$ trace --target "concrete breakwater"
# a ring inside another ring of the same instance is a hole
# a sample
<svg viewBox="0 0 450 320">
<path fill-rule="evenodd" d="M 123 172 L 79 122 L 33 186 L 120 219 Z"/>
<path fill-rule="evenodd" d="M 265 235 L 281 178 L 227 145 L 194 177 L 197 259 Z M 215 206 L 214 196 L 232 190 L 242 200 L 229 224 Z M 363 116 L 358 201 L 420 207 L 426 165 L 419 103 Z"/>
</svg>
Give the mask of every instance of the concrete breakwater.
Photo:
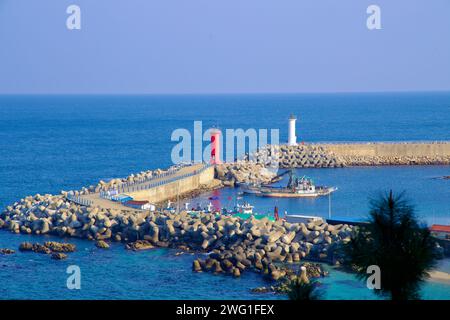
<svg viewBox="0 0 450 320">
<path fill-rule="evenodd" d="M 284 168 L 328 168 L 354 166 L 404 165 L 450 165 L 450 142 L 410 143 L 354 143 L 300 144 L 292 146 L 284 145 L 267 145 L 251 155 L 250 159 L 245 160 L 248 164 L 247 169 L 242 162 L 235 162 L 238 169 L 249 172 L 253 171 L 252 166 L 257 169 L 257 165 L 263 167 L 271 168 L 275 167 Z M 229 165 L 224 167 L 228 172 L 231 166 Z M 230 176 L 236 176 L 234 173 Z M 227 172 L 222 175 L 226 176 Z"/>
<path fill-rule="evenodd" d="M 129 195 L 135 199 L 144 200 L 154 203 L 160 203 L 184 194 L 188 194 L 194 191 L 202 189 L 212 189 L 219 185 L 221 185 L 220 182 L 214 180 L 214 167 L 207 165 L 194 165 L 180 169 L 177 173 L 169 175 L 163 179 L 150 185 L 140 184 L 135 188 L 126 192 Z"/>
<path fill-rule="evenodd" d="M 408 165 L 450 165 L 450 142 L 432 142 L 428 143 L 370 143 L 302 144 L 292 146 L 284 145 L 269 145 L 262 148 L 246 159 L 237 161 L 233 163 L 226 163 L 216 166 L 216 177 L 223 181 L 224 185 L 233 185 L 237 183 L 270 183 L 277 173 L 277 169 L 300 168 L 332 168 L 356 166 Z"/>
<path fill-rule="evenodd" d="M 450 142 L 412 143 L 356 143 L 334 144 L 322 144 L 320 145 L 325 151 L 330 153 L 339 162 L 344 166 L 361 166 L 384 165 L 450 165 Z"/>
<path fill-rule="evenodd" d="M 235 217 L 203 213 L 193 216 L 185 212 L 176 213 L 105 209 L 78 205 L 67 200 L 65 195 L 38 195 L 27 197 L 6 208 L 0 215 L 0 227 L 16 233 L 49 234 L 65 237 L 74 237 L 98 240 L 123 242 L 133 249 L 147 249 L 153 247 L 170 247 L 209 253 L 208 260 L 194 262 L 194 271 L 210 270 L 238 275 L 245 270 L 252 270 L 266 273 L 273 279 L 278 279 L 286 274 L 273 263 L 280 262 L 296 262 L 308 257 L 330 262 L 338 260 L 336 253 L 339 244 L 350 240 L 353 227 L 346 225 L 333 226 L 326 223 L 292 224 L 285 221 L 271 222 L 267 219 L 257 220 L 253 218 L 245 220 Z"/>
<path fill-rule="evenodd" d="M 170 199 L 178 199 L 207 190 L 211 190 L 222 187 L 222 182 L 214 178 L 215 169 L 213 165 L 199 163 L 190 165 L 173 167 L 166 171 L 158 170 L 158 174 L 144 172 L 144 176 L 140 175 L 132 175 L 124 179 L 112 179 L 107 183 L 102 181 L 95 187 L 83 188 L 79 191 L 62 191 L 62 194 L 71 201 L 84 206 L 92 206 L 107 209 L 118 209 L 116 210 L 128 209 L 119 201 L 112 201 L 114 198 L 119 196 L 139 201 L 145 201 L 154 204 L 161 204 Z"/>
<path fill-rule="evenodd" d="M 137 173 L 132 174 L 124 178 L 115 178 L 107 180 L 108 181 L 101 180 L 95 185 L 91 185 L 88 187 L 82 187 L 81 190 L 63 191 L 61 193 L 65 195 L 71 193 L 75 197 L 85 195 L 113 190 L 118 190 L 128 188 L 132 188 L 137 185 L 150 182 L 150 181 L 164 177 L 175 173 L 180 170 L 175 167 L 171 167 L 166 170 L 160 169 L 150 170 L 144 171 Z"/>
</svg>

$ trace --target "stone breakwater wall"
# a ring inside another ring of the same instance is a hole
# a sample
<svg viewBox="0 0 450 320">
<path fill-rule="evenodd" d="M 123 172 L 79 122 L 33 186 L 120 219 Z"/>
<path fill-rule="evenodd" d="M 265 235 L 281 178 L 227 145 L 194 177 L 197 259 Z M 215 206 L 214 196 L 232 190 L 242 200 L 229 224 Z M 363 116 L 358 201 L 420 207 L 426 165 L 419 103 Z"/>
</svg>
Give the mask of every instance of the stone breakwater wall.
<svg viewBox="0 0 450 320">
<path fill-rule="evenodd" d="M 258 163 L 271 168 L 309 168 L 340 167 L 344 165 L 330 152 L 325 149 L 320 145 L 308 144 L 300 144 L 295 146 L 281 145 L 267 145 L 251 155 L 250 160 L 255 163 Z"/>
<path fill-rule="evenodd" d="M 165 212 L 145 212 L 141 211 L 104 209 L 77 205 L 67 200 L 64 195 L 38 195 L 27 197 L 6 208 L 0 215 L 0 228 L 7 229 L 15 233 L 38 234 L 49 234 L 65 237 L 75 237 L 93 240 L 118 241 L 128 244 L 128 248 L 170 247 L 209 253 L 208 261 L 194 263 L 194 271 L 210 270 L 238 275 L 245 270 L 254 270 L 266 273 L 274 279 L 282 278 L 283 272 L 273 263 L 280 262 L 296 262 L 306 257 L 329 261 L 337 260 L 336 250 L 340 243 L 349 241 L 352 233 L 352 227 L 347 225 L 334 226 L 321 222 L 305 224 L 292 224 L 285 221 L 272 222 L 267 219 L 257 220 L 253 218 L 246 220 L 235 217 L 202 213 L 197 216 L 192 216 L 184 212 L 176 214 Z"/>
<path fill-rule="evenodd" d="M 220 165 L 216 169 L 216 175 L 220 180 L 228 181 L 231 185 L 235 182 L 257 182 L 268 183 L 275 175 L 277 169 L 298 168 L 330 168 L 356 166 L 406 165 L 450 165 L 450 142 L 431 142 L 429 143 L 365 143 L 303 144 L 293 146 L 281 145 L 269 145 L 252 154 L 249 159 Z"/>
<path fill-rule="evenodd" d="M 366 166 L 389 165 L 450 165 L 450 142 L 431 142 L 429 143 L 357 143 L 335 144 L 324 144 L 318 145 L 326 152 L 335 157 L 336 160 L 344 166 Z"/>
<path fill-rule="evenodd" d="M 286 145 L 267 147 L 255 154 L 257 161 L 268 165 L 274 163 L 275 155 L 278 154 L 280 168 L 336 167 L 355 166 L 401 165 L 446 165 L 450 164 L 450 142 L 408 143 L 383 143 L 349 143 L 311 144 L 291 146 Z"/>
<path fill-rule="evenodd" d="M 90 239 L 114 239 L 121 241 L 121 237 L 122 233 L 127 234 L 128 229 L 126 225 L 136 226 L 136 221 L 140 221 L 140 215 L 143 211 L 133 210 L 124 210 L 104 209 L 96 207 L 89 207 L 80 205 L 68 200 L 65 193 L 60 195 L 42 195 L 28 196 L 9 206 L 0 214 L 0 228 L 7 229 L 15 233 L 34 234 L 38 235 L 43 234 L 50 234 L 60 236 L 65 236 Z"/>
<path fill-rule="evenodd" d="M 250 183 L 256 181 L 264 183 L 269 183 L 276 176 L 275 171 L 268 169 L 265 164 L 251 161 L 238 161 L 233 163 L 226 163 L 216 166 L 216 177 L 223 182 L 224 186 L 232 186 L 236 183 Z"/>
</svg>

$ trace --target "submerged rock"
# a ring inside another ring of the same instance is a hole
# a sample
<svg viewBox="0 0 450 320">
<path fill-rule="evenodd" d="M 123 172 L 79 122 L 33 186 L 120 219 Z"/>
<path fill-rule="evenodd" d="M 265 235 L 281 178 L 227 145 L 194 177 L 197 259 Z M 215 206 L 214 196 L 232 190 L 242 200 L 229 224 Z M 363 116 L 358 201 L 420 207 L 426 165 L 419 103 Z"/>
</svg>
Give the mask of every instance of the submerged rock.
<svg viewBox="0 0 450 320">
<path fill-rule="evenodd" d="M 15 252 L 15 251 L 11 249 L 5 248 L 0 248 L 0 254 L 7 255 L 16 253 Z"/>
<path fill-rule="evenodd" d="M 42 245 L 43 244 L 36 243 L 24 242 L 20 244 L 19 249 L 21 251 L 31 251 L 37 253 L 47 254 L 56 253 L 62 253 L 73 252 L 76 250 L 76 246 L 72 244 L 67 243 L 63 243 L 48 241 L 50 242 L 46 242 Z"/>
<path fill-rule="evenodd" d="M 127 243 L 126 245 L 126 249 L 136 251 L 142 250 L 146 250 L 154 248 L 154 247 L 149 241 L 145 240 L 136 240 L 138 241 Z"/>
<path fill-rule="evenodd" d="M 32 251 L 38 253 L 47 254 L 51 254 L 52 252 L 53 251 L 49 248 L 43 245 L 36 243 L 37 244 L 33 244 L 33 248 Z"/>
<path fill-rule="evenodd" d="M 201 264 L 199 260 L 194 260 L 193 263 L 193 271 L 198 272 L 202 272 L 202 269 Z"/>
<path fill-rule="evenodd" d="M 33 244 L 29 242 L 24 242 L 19 245 L 19 250 L 22 251 L 32 251 L 33 249 Z"/>
<path fill-rule="evenodd" d="M 76 250 L 76 246 L 73 244 L 68 243 L 50 242 L 46 242 L 45 241 L 44 246 L 48 248 L 53 252 L 73 252 Z"/>
<path fill-rule="evenodd" d="M 100 241 L 97 241 L 95 245 L 96 245 L 97 248 L 104 249 L 108 249 L 110 248 L 109 244 L 102 240 L 98 240 Z"/>
<path fill-rule="evenodd" d="M 262 286 L 264 287 L 259 287 L 251 289 L 251 292 L 254 293 L 267 293 L 275 291 L 273 287 L 266 287 Z"/>
<path fill-rule="evenodd" d="M 67 255 L 61 252 L 57 252 L 52 254 L 51 258 L 55 260 L 63 260 L 67 258 Z"/>
</svg>

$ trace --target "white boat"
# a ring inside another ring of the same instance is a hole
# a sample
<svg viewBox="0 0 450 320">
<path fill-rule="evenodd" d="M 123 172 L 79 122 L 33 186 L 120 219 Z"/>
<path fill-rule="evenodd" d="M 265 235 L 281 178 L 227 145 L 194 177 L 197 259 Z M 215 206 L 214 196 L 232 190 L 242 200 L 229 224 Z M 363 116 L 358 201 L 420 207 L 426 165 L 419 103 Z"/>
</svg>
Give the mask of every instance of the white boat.
<svg viewBox="0 0 450 320">
<path fill-rule="evenodd" d="M 251 214 L 253 213 L 254 206 L 251 205 L 247 202 L 242 203 L 244 204 L 238 204 L 236 205 L 234 210 L 236 213 Z"/>
</svg>

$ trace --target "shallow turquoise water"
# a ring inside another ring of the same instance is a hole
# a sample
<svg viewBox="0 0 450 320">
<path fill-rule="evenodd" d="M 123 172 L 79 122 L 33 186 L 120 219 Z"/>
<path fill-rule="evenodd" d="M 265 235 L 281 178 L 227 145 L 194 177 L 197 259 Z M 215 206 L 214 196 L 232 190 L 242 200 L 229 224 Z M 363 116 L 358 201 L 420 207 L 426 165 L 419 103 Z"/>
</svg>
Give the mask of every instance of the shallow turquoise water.
<svg viewBox="0 0 450 320">
<path fill-rule="evenodd" d="M 102 250 L 95 248 L 94 243 L 86 240 L 65 239 L 69 242 L 77 245 L 77 251 L 70 254 L 67 260 L 57 261 L 53 260 L 47 255 L 16 251 L 16 254 L 4 256 L 0 255 L 0 298 L 5 299 L 211 299 L 218 298 L 241 299 L 256 299 L 279 298 L 283 297 L 269 294 L 251 294 L 250 289 L 257 286 L 264 285 L 265 281 L 256 274 L 248 272 L 243 274 L 242 279 L 235 279 L 225 276 L 218 276 L 208 273 L 193 273 L 191 269 L 194 256 L 189 254 L 175 256 L 176 250 L 160 249 L 138 252 L 127 251 L 122 244 L 113 244 L 110 250 Z M 8 247 L 16 250 L 21 241 L 43 242 L 49 239 L 61 240 L 58 238 L 21 235 L 15 235 L 5 231 L 0 231 L 0 247 Z M 66 285 L 67 277 L 66 270 L 69 265 L 78 265 L 81 270 L 81 290 L 69 290 Z"/>
<path fill-rule="evenodd" d="M 68 260 L 54 261 L 47 255 L 17 251 L 12 255 L 0 255 L 0 299 L 287 299 L 284 295 L 265 293 L 250 293 L 251 288 L 270 285 L 270 281 L 253 272 L 244 272 L 241 278 L 237 279 L 224 275 L 214 275 L 210 273 L 192 273 L 191 266 L 195 255 L 185 254 L 175 257 L 176 249 L 160 249 L 138 252 L 127 251 L 122 244 L 113 244 L 109 250 L 96 249 L 92 241 L 74 239 L 64 239 L 77 245 L 77 251 L 69 254 Z M 372 291 L 367 289 L 363 282 L 357 281 L 353 275 L 325 266 L 330 272 L 330 276 L 319 279 L 325 299 L 380 299 Z M 12 234 L 6 231 L 0 231 L 0 247 L 17 249 L 21 241 L 43 242 L 47 240 L 62 240 L 48 235 L 44 237 Z M 423 297 L 429 299 L 450 299 L 450 285 L 427 282 L 423 289 Z M 78 265 L 81 271 L 81 290 L 69 290 L 66 285 L 68 275 L 65 270 L 71 265 Z"/>
<path fill-rule="evenodd" d="M 319 280 L 322 284 L 324 295 L 324 299 L 337 300 L 352 300 L 356 299 L 361 300 L 372 300 L 385 299 L 377 295 L 371 290 L 367 289 L 364 282 L 358 280 L 351 274 L 329 267 L 330 272 L 330 276 Z M 421 294 L 421 299 L 440 300 L 446 300 L 450 299 L 450 284 L 428 281 L 422 285 Z M 445 270 L 444 266 L 439 266 L 439 270 Z"/>
</svg>

